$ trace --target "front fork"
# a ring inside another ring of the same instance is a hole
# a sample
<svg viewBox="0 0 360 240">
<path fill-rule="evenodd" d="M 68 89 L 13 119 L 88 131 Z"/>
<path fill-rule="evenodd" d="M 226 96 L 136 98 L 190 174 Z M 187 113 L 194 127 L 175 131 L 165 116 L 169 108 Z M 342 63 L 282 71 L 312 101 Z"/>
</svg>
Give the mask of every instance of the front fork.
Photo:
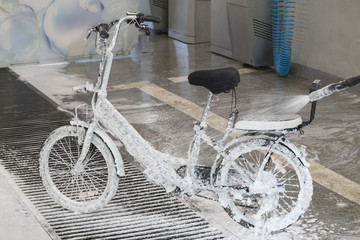
<svg viewBox="0 0 360 240">
<path fill-rule="evenodd" d="M 81 142 L 81 138 L 79 136 L 79 143 L 80 147 L 82 145 L 81 153 L 74 167 L 75 172 L 76 171 L 80 171 L 81 172 L 83 168 L 86 164 L 85 160 L 90 148 L 90 143 L 91 145 L 93 135 L 98 123 L 97 121 L 93 121 L 89 126 L 89 127 L 86 132 L 83 142 Z"/>
</svg>

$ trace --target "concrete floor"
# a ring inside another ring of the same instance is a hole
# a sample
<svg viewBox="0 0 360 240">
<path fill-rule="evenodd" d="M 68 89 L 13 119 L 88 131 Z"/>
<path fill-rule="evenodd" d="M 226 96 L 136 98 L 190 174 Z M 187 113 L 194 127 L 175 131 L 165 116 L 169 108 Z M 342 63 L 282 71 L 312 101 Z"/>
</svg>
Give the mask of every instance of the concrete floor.
<svg viewBox="0 0 360 240">
<path fill-rule="evenodd" d="M 174 100 L 162 101 L 159 95 L 165 91 L 203 107 L 206 101 L 207 89 L 200 87 L 191 86 L 182 78 L 195 70 L 211 69 L 232 66 L 238 68 L 244 68 L 242 64 L 227 58 L 211 53 L 209 44 L 189 45 L 170 39 L 165 35 L 153 35 L 148 42 L 142 35 L 138 45 L 131 56 L 114 60 L 109 86 L 113 90 L 109 91 L 108 98 L 115 106 L 140 133 L 147 140 L 157 149 L 179 157 L 186 157 L 188 145 L 193 135 L 192 126 L 195 119 L 177 108 Z M 360 85 L 352 89 L 319 101 L 315 120 L 311 125 L 304 128 L 305 135 L 299 138 L 297 133 L 288 136 L 297 146 L 306 145 L 309 150 L 308 158 L 312 165 L 310 169 L 314 182 L 314 193 L 312 202 L 304 217 L 294 225 L 283 232 L 269 237 L 273 239 L 360 239 L 360 166 L 359 162 L 360 132 Z M 285 78 L 278 77 L 272 69 L 253 70 L 245 69 L 237 88 L 238 106 L 241 114 L 264 113 L 294 112 L 295 108 L 288 109 L 287 106 L 296 100 L 298 96 L 307 95 L 312 80 L 305 79 L 290 75 Z M 98 72 L 98 62 L 85 62 L 74 64 L 16 67 L 12 69 L 39 91 L 64 109 L 70 111 L 81 102 L 89 102 L 91 96 L 73 94 L 71 87 L 82 84 L 86 81 L 94 82 Z M 213 210 L 211 203 L 195 197 L 186 200 L 196 208 L 203 212 L 206 217 L 221 229 L 226 229 L 236 234 L 239 239 L 251 239 L 251 235 L 240 226 L 236 226 L 232 223 L 225 224 L 221 217 L 226 217 Z M 222 118 L 227 118 L 230 110 L 230 94 L 215 95 L 212 111 Z M 154 90 L 149 93 L 138 87 L 133 87 L 134 83 L 147 81 L 154 85 Z M 298 112 L 305 119 L 309 118 L 309 104 Z M 213 159 L 205 148 L 202 160 L 205 164 Z M 220 128 L 212 127 L 209 132 L 214 136 L 221 136 Z"/>
</svg>

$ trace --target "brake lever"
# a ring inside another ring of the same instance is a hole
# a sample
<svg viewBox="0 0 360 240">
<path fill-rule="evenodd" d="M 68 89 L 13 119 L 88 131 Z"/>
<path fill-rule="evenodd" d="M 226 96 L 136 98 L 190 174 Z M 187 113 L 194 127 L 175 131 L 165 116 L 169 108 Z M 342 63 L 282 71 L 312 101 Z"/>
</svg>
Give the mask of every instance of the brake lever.
<svg viewBox="0 0 360 240">
<path fill-rule="evenodd" d="M 141 28 L 145 30 L 145 34 L 148 38 L 151 34 L 151 31 L 147 24 L 141 24 L 141 26 L 140 24 Z"/>
</svg>

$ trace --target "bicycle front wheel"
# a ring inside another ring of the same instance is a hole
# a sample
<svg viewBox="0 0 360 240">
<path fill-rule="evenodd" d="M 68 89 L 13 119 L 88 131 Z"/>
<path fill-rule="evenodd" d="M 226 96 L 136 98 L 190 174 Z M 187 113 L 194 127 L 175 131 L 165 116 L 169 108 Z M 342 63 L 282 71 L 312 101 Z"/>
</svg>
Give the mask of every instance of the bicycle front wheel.
<svg viewBox="0 0 360 240">
<path fill-rule="evenodd" d="M 79 138 L 83 140 L 87 131 L 81 127 L 71 126 L 65 126 L 57 129 L 52 133 L 45 142 L 40 153 L 40 174 L 42 178 L 43 184 L 50 196 L 57 202 L 64 207 L 75 212 L 85 213 L 97 211 L 108 203 L 116 193 L 119 179 L 116 173 L 116 169 L 113 156 L 108 146 L 98 135 L 94 133 L 90 147 L 81 169 L 74 169 L 75 164 L 81 153 L 82 146 L 79 143 Z"/>
<path fill-rule="evenodd" d="M 261 138 L 246 141 L 229 150 L 227 157 L 224 158 L 220 168 L 217 180 L 222 189 L 219 195 L 219 201 L 228 214 L 237 222 L 246 227 L 250 228 L 254 228 L 258 231 L 271 232 L 280 230 L 285 228 L 297 221 L 306 210 L 311 202 L 313 188 L 310 174 L 307 168 L 303 166 L 299 159 L 289 147 L 280 143 L 274 145 L 273 140 Z"/>
</svg>

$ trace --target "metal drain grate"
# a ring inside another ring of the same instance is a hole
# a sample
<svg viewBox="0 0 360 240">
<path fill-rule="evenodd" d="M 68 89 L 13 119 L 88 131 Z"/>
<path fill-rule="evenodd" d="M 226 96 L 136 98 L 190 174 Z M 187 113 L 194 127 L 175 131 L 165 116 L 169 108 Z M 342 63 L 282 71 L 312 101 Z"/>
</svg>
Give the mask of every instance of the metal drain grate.
<svg viewBox="0 0 360 240">
<path fill-rule="evenodd" d="M 176 198 L 168 196 L 163 189 L 148 182 L 139 170 L 125 161 L 126 176 L 120 179 L 118 192 L 112 201 L 100 212 L 89 214 L 76 214 L 60 207 L 49 197 L 42 185 L 38 169 L 38 154 L 42 143 L 53 129 L 68 123 L 68 118 L 48 102 L 29 88 L 7 69 L 0 69 L 0 134 L 0 162 L 11 174 L 19 187 L 31 201 L 38 211 L 46 220 L 51 227 L 61 239 L 220 239 L 224 238 L 223 234 L 213 228 L 203 219 Z"/>
</svg>

